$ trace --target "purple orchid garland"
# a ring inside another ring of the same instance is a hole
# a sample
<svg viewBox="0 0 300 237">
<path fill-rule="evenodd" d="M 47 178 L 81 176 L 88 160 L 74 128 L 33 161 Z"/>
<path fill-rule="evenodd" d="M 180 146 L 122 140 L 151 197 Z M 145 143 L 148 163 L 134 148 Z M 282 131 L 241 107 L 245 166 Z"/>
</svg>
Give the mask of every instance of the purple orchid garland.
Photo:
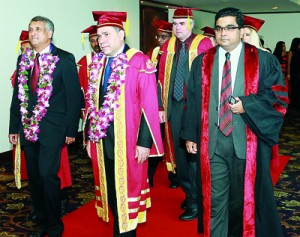
<svg viewBox="0 0 300 237">
<path fill-rule="evenodd" d="M 29 88 L 27 83 L 28 79 L 28 71 L 33 67 L 34 63 L 34 51 L 28 48 L 22 56 L 19 65 L 19 75 L 18 79 L 19 85 L 18 97 L 21 102 L 20 104 L 21 120 L 23 125 L 23 129 L 25 137 L 28 141 L 34 142 L 38 140 L 38 134 L 40 131 L 39 127 L 39 123 L 46 114 L 47 110 L 49 106 L 49 100 L 52 94 L 53 89 L 52 84 L 53 79 L 52 75 L 54 71 L 56 64 L 59 60 L 58 56 L 54 56 L 49 53 L 42 54 L 40 57 L 41 62 L 40 65 L 40 72 L 39 79 L 36 91 L 38 97 L 36 106 L 34 107 L 32 116 L 29 119 L 28 114 Z"/>
<path fill-rule="evenodd" d="M 88 107 L 88 111 L 90 122 L 90 128 L 88 132 L 90 141 L 95 142 L 99 142 L 102 138 L 106 136 L 107 128 L 109 127 L 110 123 L 114 121 L 114 110 L 120 106 L 116 102 L 118 101 L 121 90 L 121 86 L 124 84 L 126 75 L 126 69 L 128 66 L 127 54 L 122 53 L 116 56 L 113 60 L 111 64 L 112 72 L 108 81 L 108 85 L 107 90 L 104 101 L 100 109 L 97 110 L 95 101 L 96 97 L 95 94 L 98 93 L 98 83 L 97 83 L 100 70 L 104 65 L 100 62 L 104 53 L 94 54 L 90 71 L 90 78 L 88 88 L 86 95 L 86 99 Z"/>
</svg>

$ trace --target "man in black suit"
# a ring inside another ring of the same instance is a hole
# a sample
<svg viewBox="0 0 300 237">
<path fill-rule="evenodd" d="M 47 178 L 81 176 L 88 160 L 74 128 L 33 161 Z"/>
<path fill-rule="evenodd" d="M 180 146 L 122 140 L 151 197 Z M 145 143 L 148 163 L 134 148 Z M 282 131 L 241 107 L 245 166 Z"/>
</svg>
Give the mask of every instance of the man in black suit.
<svg viewBox="0 0 300 237">
<path fill-rule="evenodd" d="M 287 90 L 278 60 L 270 54 L 255 47 L 241 41 L 243 34 L 243 15 L 240 10 L 233 8 L 224 8 L 217 13 L 215 19 L 215 27 L 217 46 L 198 56 L 193 62 L 187 93 L 187 106 L 183 136 L 186 141 L 186 146 L 189 153 L 198 154 L 201 172 L 203 201 L 204 208 L 203 219 L 199 217 L 199 226 L 204 225 L 204 232 L 213 237 L 242 236 L 255 236 L 259 237 L 270 236 L 282 237 L 282 231 L 276 208 L 270 170 L 271 147 L 278 143 L 279 133 L 287 107 Z"/>
<path fill-rule="evenodd" d="M 54 31 L 54 26 L 52 21 L 45 17 L 37 16 L 32 19 L 29 24 L 29 39 L 32 46 L 33 50 L 28 50 L 18 58 L 17 70 L 18 74 L 14 89 L 11 105 L 10 114 L 9 141 L 13 144 L 20 142 L 24 149 L 26 159 L 28 176 L 33 206 L 36 213 L 40 231 L 33 236 L 44 236 L 55 237 L 62 236 L 64 227 L 60 215 L 61 211 L 60 198 L 60 180 L 57 175 L 60 165 L 60 157 L 61 149 L 64 144 L 70 144 L 74 142 L 78 129 L 78 125 L 80 113 L 80 96 L 81 94 L 75 59 L 73 55 L 56 47 L 51 43 Z"/>
</svg>

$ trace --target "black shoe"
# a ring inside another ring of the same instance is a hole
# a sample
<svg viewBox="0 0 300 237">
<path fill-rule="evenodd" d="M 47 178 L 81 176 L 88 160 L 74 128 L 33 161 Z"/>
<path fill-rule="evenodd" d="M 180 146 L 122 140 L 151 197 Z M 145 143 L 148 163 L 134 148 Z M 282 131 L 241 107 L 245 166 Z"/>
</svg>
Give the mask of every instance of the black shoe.
<svg viewBox="0 0 300 237">
<path fill-rule="evenodd" d="M 187 208 L 184 213 L 179 216 L 179 219 L 182 220 L 193 220 L 197 218 L 198 214 L 198 209 L 196 208 Z"/>
<path fill-rule="evenodd" d="M 47 232 L 43 230 L 40 230 L 36 232 L 37 233 L 31 234 L 28 236 L 30 237 L 45 237 L 47 234 Z"/>
<path fill-rule="evenodd" d="M 186 199 L 182 202 L 181 206 L 181 209 L 186 210 L 187 208 L 187 199 Z"/>
<path fill-rule="evenodd" d="M 171 182 L 169 186 L 169 188 L 173 188 L 171 189 L 178 188 L 180 186 L 179 183 L 172 181 Z"/>
</svg>

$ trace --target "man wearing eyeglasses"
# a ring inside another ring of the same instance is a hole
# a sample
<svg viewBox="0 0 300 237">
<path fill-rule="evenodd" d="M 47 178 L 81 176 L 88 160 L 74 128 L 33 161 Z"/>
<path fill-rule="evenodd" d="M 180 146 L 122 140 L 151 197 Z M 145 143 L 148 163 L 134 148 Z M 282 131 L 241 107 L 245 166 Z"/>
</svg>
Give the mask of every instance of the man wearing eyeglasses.
<svg viewBox="0 0 300 237">
<path fill-rule="evenodd" d="M 179 217 L 180 220 L 192 220 L 197 218 L 198 213 L 196 179 L 196 160 L 189 156 L 185 148 L 185 143 L 180 137 L 180 132 L 182 128 L 182 121 L 185 108 L 186 94 L 186 87 L 190 73 L 190 69 L 192 62 L 196 56 L 212 47 L 211 39 L 199 34 L 197 35 L 192 33 L 194 23 L 192 9 L 188 8 L 179 8 L 174 11 L 173 20 L 173 27 L 174 37 L 172 37 L 161 47 L 162 54 L 159 66 L 159 82 L 163 91 L 158 95 L 162 97 L 160 107 L 160 122 L 165 124 L 165 157 L 167 164 L 168 171 L 177 172 L 180 184 L 186 196 L 180 207 L 185 210 Z"/>
<path fill-rule="evenodd" d="M 204 228 L 204 232 L 212 237 L 243 236 L 250 236 L 263 237 L 267 236 L 282 237 L 282 231 L 275 203 L 270 170 L 271 147 L 278 143 L 280 130 L 287 107 L 287 89 L 277 60 L 270 54 L 241 41 L 243 34 L 243 14 L 239 9 L 231 8 L 226 8 L 219 11 L 215 17 L 215 26 L 216 40 L 219 45 L 198 56 L 193 63 L 187 91 L 187 108 L 182 136 L 186 141 L 186 146 L 189 153 L 199 156 L 204 210 L 203 221 L 198 224 Z"/>
<path fill-rule="evenodd" d="M 161 53 L 160 49 L 165 42 L 171 38 L 172 34 L 172 23 L 166 22 L 168 21 L 159 20 L 155 20 L 152 24 L 155 28 L 156 26 L 156 33 L 155 38 L 158 44 L 158 46 L 154 48 L 154 49 L 147 53 L 151 60 L 154 64 L 156 66 L 158 65 L 159 59 L 161 55 Z"/>
<path fill-rule="evenodd" d="M 152 62 L 156 67 L 158 69 L 159 67 L 159 63 L 162 51 L 160 50 L 162 46 L 172 35 L 172 23 L 166 21 L 160 20 L 155 20 L 152 24 L 156 29 L 156 33 L 155 38 L 158 44 L 158 46 L 148 52 L 147 54 L 150 58 Z M 152 157 L 152 158 L 148 160 L 148 171 L 149 185 L 150 187 L 154 187 L 154 175 L 158 166 L 159 162 L 163 159 L 159 156 L 155 157 Z M 171 182 L 170 184 L 170 188 L 177 188 L 179 185 L 179 183 L 177 175 L 176 175 L 171 172 L 170 171 L 168 176 Z M 160 95 L 161 91 L 161 88 L 158 83 L 158 92 Z M 162 135 L 163 133 L 163 124 L 161 124 Z M 156 78 L 158 74 L 158 70 L 156 72 Z"/>
</svg>

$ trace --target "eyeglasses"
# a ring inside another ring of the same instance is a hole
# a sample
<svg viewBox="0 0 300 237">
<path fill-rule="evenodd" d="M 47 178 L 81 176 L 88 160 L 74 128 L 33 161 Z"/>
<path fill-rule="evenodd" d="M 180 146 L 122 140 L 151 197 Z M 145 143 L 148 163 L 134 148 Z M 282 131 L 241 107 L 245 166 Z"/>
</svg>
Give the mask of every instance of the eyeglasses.
<svg viewBox="0 0 300 237">
<path fill-rule="evenodd" d="M 161 38 L 163 40 L 165 40 L 171 37 L 167 35 L 156 35 L 155 38 L 157 40 Z"/>
<path fill-rule="evenodd" d="M 215 30 L 217 32 L 222 32 L 223 30 L 226 31 L 232 32 L 236 29 L 240 29 L 240 27 L 238 26 L 229 26 L 231 25 L 223 27 L 219 26 L 215 27 L 214 31 Z"/>
</svg>

